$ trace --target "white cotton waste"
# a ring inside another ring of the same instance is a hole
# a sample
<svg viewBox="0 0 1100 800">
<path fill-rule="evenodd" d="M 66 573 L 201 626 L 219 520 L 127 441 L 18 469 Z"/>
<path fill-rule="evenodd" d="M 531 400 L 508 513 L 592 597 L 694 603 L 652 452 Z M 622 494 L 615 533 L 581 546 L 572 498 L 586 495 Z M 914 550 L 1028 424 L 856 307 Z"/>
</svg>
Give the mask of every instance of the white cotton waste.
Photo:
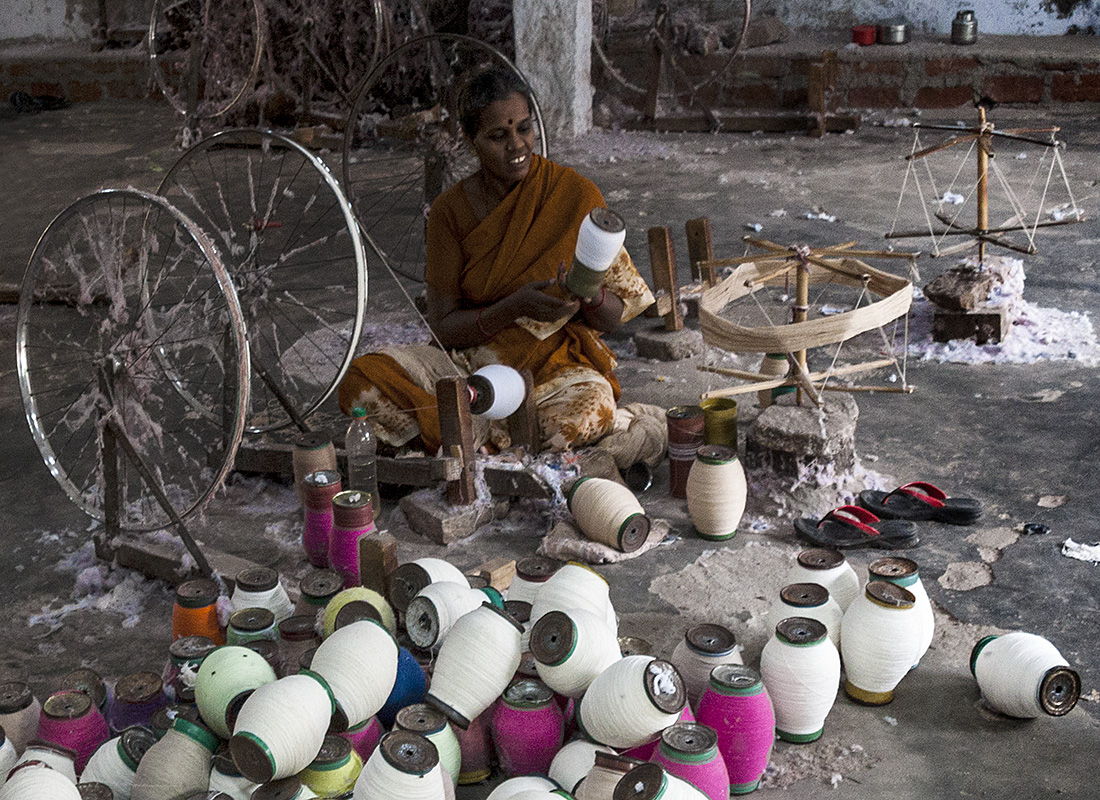
<svg viewBox="0 0 1100 800">
<path fill-rule="evenodd" d="M 1083 210 L 1069 203 L 1065 203 L 1049 209 L 1048 208 L 1046 214 L 1051 217 L 1053 221 L 1059 222 L 1071 218 L 1076 219 L 1081 217 L 1085 214 Z"/>
<path fill-rule="evenodd" d="M 763 225 L 760 223 L 748 223 L 744 226 L 746 230 L 757 232 L 761 232 L 763 229 Z"/>
<path fill-rule="evenodd" d="M 1089 544 L 1079 543 L 1070 538 L 1063 543 L 1062 550 L 1062 554 L 1068 557 L 1097 564 L 1100 564 L 1100 542 L 1096 542 Z"/>
<path fill-rule="evenodd" d="M 823 211 L 813 211 L 811 212 L 806 212 L 804 216 L 809 220 L 818 220 L 831 223 L 836 222 L 837 218 L 835 215 L 831 215 Z"/>
<path fill-rule="evenodd" d="M 963 195 L 948 191 L 946 191 L 940 199 L 939 203 L 943 204 L 960 205 L 965 202 L 965 198 Z"/>
</svg>

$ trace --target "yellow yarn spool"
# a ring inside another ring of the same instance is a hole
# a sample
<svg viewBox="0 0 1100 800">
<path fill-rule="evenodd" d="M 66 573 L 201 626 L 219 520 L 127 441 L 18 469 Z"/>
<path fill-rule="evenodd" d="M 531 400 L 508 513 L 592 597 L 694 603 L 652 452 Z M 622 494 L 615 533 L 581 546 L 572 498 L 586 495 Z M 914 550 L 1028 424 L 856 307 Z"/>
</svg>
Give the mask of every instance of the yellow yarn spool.
<svg viewBox="0 0 1100 800">
<path fill-rule="evenodd" d="M 733 537 L 744 512 L 747 498 L 747 484 L 745 474 L 734 449 L 717 445 L 704 445 L 699 451 L 690 471 L 687 482 L 687 502 L 689 514 L 700 538 L 712 540 L 725 540 Z"/>
<path fill-rule="evenodd" d="M 351 792 L 363 767 L 363 760 L 352 748 L 351 743 L 343 737 L 331 734 L 326 736 L 319 752 L 311 764 L 298 775 L 299 779 L 320 798 L 332 798 L 341 796 Z"/>
<path fill-rule="evenodd" d="M 374 608 L 377 613 L 378 621 L 392 634 L 396 635 L 396 617 L 390 605 L 381 594 L 365 587 L 352 587 L 343 590 L 334 596 L 325 607 L 322 622 L 322 634 L 325 639 L 333 633 L 337 626 L 337 619 L 342 609 L 349 604 L 357 602 L 364 603 Z"/>
<path fill-rule="evenodd" d="M 588 538 L 624 552 L 633 552 L 642 546 L 648 536 L 651 523 L 639 501 L 629 489 L 611 480 L 600 478 L 582 478 L 573 485 L 568 495 L 568 506 L 581 530 Z"/>
</svg>

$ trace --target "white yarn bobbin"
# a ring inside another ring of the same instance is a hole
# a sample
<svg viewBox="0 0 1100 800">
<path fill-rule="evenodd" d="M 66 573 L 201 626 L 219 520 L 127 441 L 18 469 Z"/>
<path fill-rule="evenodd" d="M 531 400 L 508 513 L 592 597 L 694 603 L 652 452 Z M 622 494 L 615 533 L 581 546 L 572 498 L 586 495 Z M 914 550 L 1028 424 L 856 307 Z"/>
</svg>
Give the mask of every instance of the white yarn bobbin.
<svg viewBox="0 0 1100 800">
<path fill-rule="evenodd" d="M 16 749 L 17 753 L 22 754 L 28 742 L 37 735 L 41 714 L 41 705 L 27 684 L 20 682 L 7 682 L 0 685 L 0 724 Z"/>
<path fill-rule="evenodd" d="M 408 731 L 393 731 L 382 738 L 379 745 L 367 761 L 356 782 L 353 795 L 354 800 L 445 800 L 444 779 L 435 746 L 424 737 Z"/>
<path fill-rule="evenodd" d="M 486 599 L 485 592 L 450 582 L 432 583 L 420 590 L 410 603 L 405 616 L 405 627 L 410 639 L 421 649 L 430 649 L 441 644 L 457 620 L 462 616 L 479 607 Z"/>
<path fill-rule="evenodd" d="M 452 582 L 469 587 L 469 581 L 463 572 L 445 560 L 425 557 L 398 566 L 388 578 L 388 599 L 393 608 L 403 614 L 412 600 L 426 585 L 439 582 Z"/>
<path fill-rule="evenodd" d="M 671 663 L 648 656 L 628 656 L 610 665 L 591 684 L 577 707 L 577 722 L 583 732 L 593 741 L 620 749 L 628 749 L 654 740 L 663 729 L 676 722 L 687 701 L 683 679 Z"/>
<path fill-rule="evenodd" d="M 234 590 L 230 598 L 231 607 L 234 612 L 249 608 L 259 607 L 268 609 L 273 613 L 276 625 L 294 613 L 294 606 L 281 582 L 277 571 L 267 567 L 250 567 L 240 571 L 236 576 Z"/>
<path fill-rule="evenodd" d="M 885 557 L 874 561 L 868 566 L 869 580 L 883 580 L 904 587 L 913 594 L 915 601 L 915 608 L 921 623 L 921 640 L 918 654 L 913 666 L 915 668 L 928 649 L 934 637 L 935 625 L 934 613 L 930 600 L 921 580 L 917 563 L 911 559 L 900 557 Z"/>
<path fill-rule="evenodd" d="M 1005 715 L 1021 718 L 1034 718 L 1044 714 L 1061 717 L 1074 708 L 1080 696 L 1081 680 L 1055 646 L 1043 637 L 1025 632 L 1013 632 L 1005 635 L 984 637 L 974 646 L 970 660 L 971 671 L 978 683 L 986 703 Z"/>
<path fill-rule="evenodd" d="M 615 755 L 600 750 L 595 756 L 593 767 L 581 782 L 574 787 L 575 800 L 606 800 L 612 797 L 616 787 L 623 776 L 642 763 L 639 759 Z"/>
<path fill-rule="evenodd" d="M 467 379 L 471 392 L 471 413 L 481 416 L 489 420 L 500 420 L 511 416 L 522 404 L 526 395 L 526 385 L 523 375 L 514 368 L 500 364 L 490 364 L 479 369 Z"/>
<path fill-rule="evenodd" d="M 554 790 L 539 787 L 520 789 L 507 796 L 513 800 L 558 800 L 562 796 Z"/>
<path fill-rule="evenodd" d="M 2 744 L 0 744 L 0 784 L 1 786 L 8 773 L 17 762 L 19 757 L 14 745 L 11 740 L 4 735 Z M 4 730 L 0 727 L 0 736 Z"/>
<path fill-rule="evenodd" d="M 816 741 L 822 734 L 824 721 L 834 704 L 839 688 L 841 666 L 839 653 L 828 636 L 826 626 L 818 620 L 804 617 L 792 617 L 779 622 L 772 637 L 766 644 L 761 654 L 760 673 L 775 710 L 777 734 L 786 741 L 801 743 Z"/>
<path fill-rule="evenodd" d="M 324 679 L 336 700 L 336 712 L 333 719 L 334 730 L 339 731 L 356 726 L 373 716 L 385 705 L 397 679 L 399 648 L 393 637 L 381 623 L 368 619 L 354 622 L 335 631 L 319 645 L 313 656 L 310 669 Z"/>
<path fill-rule="evenodd" d="M 166 734 L 151 746 L 139 762 L 131 792 L 131 800 L 162 800 L 166 798 L 189 797 L 194 793 L 207 791 L 213 753 L 218 745 L 218 738 L 210 729 L 178 716 Z"/>
<path fill-rule="evenodd" d="M 222 792 L 234 800 L 251 800 L 254 792 L 259 785 L 240 774 L 227 749 L 217 751 L 214 757 L 209 781 L 209 792 Z"/>
<path fill-rule="evenodd" d="M 528 556 L 516 562 L 516 572 L 506 592 L 505 599 L 532 603 L 539 589 L 548 580 L 559 570 L 562 565 L 560 561 L 542 556 Z"/>
<path fill-rule="evenodd" d="M 711 671 L 717 666 L 723 664 L 744 664 L 734 635 L 727 627 L 713 623 L 703 623 L 689 628 L 682 639 L 677 643 L 669 660 L 675 665 L 684 681 L 690 704 L 698 703 L 709 684 Z"/>
<path fill-rule="evenodd" d="M 0 790 L 0 800 L 81 800 L 81 794 L 77 786 L 64 775 L 44 765 L 28 764 L 12 771 Z"/>
<path fill-rule="evenodd" d="M 233 760 L 242 775 L 258 783 L 289 777 L 303 770 L 314 760 L 322 745 L 334 711 L 335 701 L 320 677 L 304 672 L 282 678 L 260 687 L 245 701 L 238 715 L 230 745 Z"/>
<path fill-rule="evenodd" d="M 803 617 L 817 620 L 825 625 L 829 638 L 835 647 L 839 648 L 842 635 L 842 624 L 843 612 L 824 586 L 814 583 L 797 583 L 787 585 L 780 591 L 778 599 L 773 604 L 769 613 L 767 625 L 773 631 L 782 620 L 793 617 Z"/>
<path fill-rule="evenodd" d="M 795 583 L 815 583 L 825 587 L 844 612 L 861 593 L 861 582 L 853 567 L 840 551 L 823 548 L 814 548 L 801 551 L 798 555 L 796 562 L 788 572 L 785 579 L 784 585 Z"/>
<path fill-rule="evenodd" d="M 733 537 L 744 512 L 747 500 L 747 483 L 744 471 L 734 448 L 721 445 L 704 445 L 698 451 L 689 471 L 686 487 L 686 497 L 689 515 L 697 532 L 702 538 L 712 540 L 725 540 Z"/>
<path fill-rule="evenodd" d="M 565 744 L 553 758 L 548 772 L 549 778 L 568 792 L 575 794 L 578 786 L 592 770 L 598 753 L 617 755 L 612 748 L 581 739 L 576 739 Z"/>
<path fill-rule="evenodd" d="M 80 777 L 80 783 L 94 782 L 102 783 L 110 787 L 116 800 L 130 800 L 138 766 L 144 755 L 157 741 L 155 736 L 146 729 L 135 726 L 123 731 L 121 735 L 105 742 L 90 757 Z"/>
<path fill-rule="evenodd" d="M 572 609 L 568 611 L 552 611 L 543 615 L 532 629 L 530 639 L 530 648 L 536 662 L 536 671 L 544 683 L 559 694 L 576 699 L 581 697 L 592 682 L 602 671 L 622 657 L 617 637 L 602 618 L 582 609 Z"/>
<path fill-rule="evenodd" d="M 457 783 L 461 767 L 461 747 L 457 736 L 442 712 L 423 703 L 418 703 L 406 707 L 397 712 L 393 729 L 417 733 L 428 739 L 436 748 L 440 764 L 453 786 Z"/>
<path fill-rule="evenodd" d="M 626 234 L 625 222 L 617 214 L 606 208 L 595 208 L 585 218 L 580 225 L 574 257 L 589 269 L 596 272 L 605 272 L 624 245 Z"/>
<path fill-rule="evenodd" d="M 559 787 L 554 780 L 541 776 L 531 775 L 510 778 L 495 787 L 485 800 L 517 800 L 522 793 L 531 792 L 541 792 L 547 795 Z"/>
<path fill-rule="evenodd" d="M 844 615 L 841 651 L 846 673 L 845 692 L 855 700 L 868 705 L 882 705 L 892 701 L 894 689 L 911 668 L 920 645 L 921 625 L 914 606 L 915 598 L 904 588 L 882 581 L 870 581 L 865 588 L 864 594 L 853 602 Z"/>
<path fill-rule="evenodd" d="M 533 626 L 546 613 L 553 610 L 567 611 L 574 608 L 580 608 L 603 618 L 618 636 L 618 623 L 616 614 L 609 595 L 609 586 L 606 580 L 594 570 L 582 564 L 570 562 L 563 566 L 539 588 L 532 605 L 530 621 Z"/>
<path fill-rule="evenodd" d="M 441 711 L 453 722 L 464 730 L 499 697 L 514 676 L 521 660 L 520 642 L 522 627 L 504 611 L 487 603 L 459 619 L 440 648 L 426 701 Z"/>
<path fill-rule="evenodd" d="M 41 762 L 64 776 L 75 784 L 77 780 L 75 768 L 76 751 L 54 743 L 36 739 L 31 739 L 16 763 L 16 767 L 35 761 Z"/>
<path fill-rule="evenodd" d="M 658 764 L 650 762 L 639 765 L 621 777 L 613 792 L 609 797 L 613 800 L 708 800 L 707 796 L 689 783 L 669 773 Z"/>
<path fill-rule="evenodd" d="M 626 553 L 639 549 L 645 542 L 650 531 L 651 523 L 638 499 L 629 488 L 609 479 L 589 477 L 582 478 L 575 482 L 568 494 L 568 507 L 582 533 L 590 539 Z"/>
</svg>

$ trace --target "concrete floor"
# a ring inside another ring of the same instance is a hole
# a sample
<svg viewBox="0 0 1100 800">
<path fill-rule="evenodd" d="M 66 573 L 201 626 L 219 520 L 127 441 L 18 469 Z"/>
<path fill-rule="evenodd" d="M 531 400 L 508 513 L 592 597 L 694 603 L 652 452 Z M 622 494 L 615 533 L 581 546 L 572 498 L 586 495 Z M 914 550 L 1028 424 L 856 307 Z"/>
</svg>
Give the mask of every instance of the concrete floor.
<svg viewBox="0 0 1100 800">
<path fill-rule="evenodd" d="M 937 639 L 920 667 L 903 681 L 891 706 L 867 709 L 839 696 L 819 743 L 775 746 L 770 784 L 794 800 L 813 797 L 1095 797 L 1093 773 L 1100 746 L 1100 627 L 1098 567 L 1060 555 L 1065 538 L 1091 542 L 1097 539 L 1097 369 L 1076 361 L 1043 361 L 1033 365 L 967 365 L 909 361 L 913 396 L 859 395 L 859 481 L 929 480 L 954 493 L 982 498 L 987 514 L 974 528 L 922 525 L 922 544 L 911 552 L 937 610 Z M 741 135 L 691 136 L 596 133 L 551 153 L 595 180 L 629 224 L 628 246 L 646 272 L 645 228 L 671 226 L 683 261 L 683 221 L 710 215 L 718 255 L 738 255 L 745 224 L 761 222 L 767 239 L 825 245 L 853 239 L 874 247 L 890 225 L 911 132 L 869 122 L 857 133 L 820 139 Z M 13 355 L 15 307 L 0 306 L 0 348 L 7 353 L 0 368 L 0 529 L 8 555 L 0 561 L 0 602 L 9 621 L 0 661 L 0 680 L 26 680 L 44 698 L 60 675 L 83 664 L 112 677 L 141 668 L 160 670 L 169 640 L 171 593 L 163 584 L 88 568 L 89 520 L 69 503 L 43 465 L 23 418 Z M 667 466 L 642 500 L 651 515 L 670 519 L 676 538 L 653 552 L 600 570 L 609 579 L 622 633 L 643 636 L 666 655 L 688 624 L 710 620 L 727 623 L 746 647 L 745 661 L 755 665 L 765 637 L 763 618 L 799 545 L 788 522 L 764 496 L 754 498 L 738 537 L 719 547 L 692 536 L 682 502 L 667 499 Z M 0 118 L 0 283 L 18 282 L 36 238 L 55 214 L 79 196 L 107 185 L 153 189 L 176 157 L 174 120 L 166 107 L 152 102 L 106 101 L 39 115 Z M 1028 115 L 1028 123 L 1056 121 L 1065 127 L 1067 167 L 1092 221 L 1047 233 L 1038 256 L 1027 260 L 1027 299 L 1039 305 L 1098 314 L 1096 191 L 1100 144 L 1094 109 Z M 1051 639 L 1083 679 L 1083 699 L 1068 716 L 1019 722 L 986 710 L 966 664 L 971 647 L 984 633 L 1020 629 Z M 238 477 L 195 527 L 202 540 L 279 567 L 291 584 L 305 564 L 294 544 L 298 516 L 291 488 L 275 479 Z M 622 359 L 623 398 L 669 406 L 694 402 L 711 381 L 688 363 L 654 363 L 630 357 L 629 334 L 654 322 L 642 318 L 611 338 Z M 443 555 L 465 569 L 499 554 L 521 557 L 536 550 L 537 538 L 520 528 L 538 509 L 516 508 L 510 524 L 493 526 L 445 550 L 399 529 L 401 559 Z M 387 278 L 371 274 L 372 305 L 393 302 Z M 973 589 L 948 588 L 959 570 L 983 577 Z M 35 615 L 67 604 L 83 608 L 28 624 Z M 831 224 L 803 218 L 816 205 L 839 218 Z M 1020 536 L 1026 521 L 1050 525 L 1046 536 Z M 920 262 L 925 281 L 950 264 L 943 260 Z M 1014 109 L 997 109 L 999 125 L 1025 121 Z M 484 798 L 489 785 L 460 789 L 459 798 Z M 859 570 L 879 553 L 854 552 L 849 556 Z M 1038 505 L 1044 495 L 1065 498 L 1055 509 Z M 766 216 L 778 207 L 788 211 L 783 219 Z M 795 508 L 818 515 L 828 508 Z"/>
</svg>

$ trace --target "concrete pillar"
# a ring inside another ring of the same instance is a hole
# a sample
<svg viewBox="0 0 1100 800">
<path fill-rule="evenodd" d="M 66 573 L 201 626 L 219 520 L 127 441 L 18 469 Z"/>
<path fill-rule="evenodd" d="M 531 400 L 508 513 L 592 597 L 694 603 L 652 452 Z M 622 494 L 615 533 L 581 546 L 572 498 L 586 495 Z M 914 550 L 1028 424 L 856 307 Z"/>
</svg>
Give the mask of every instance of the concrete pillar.
<svg viewBox="0 0 1100 800">
<path fill-rule="evenodd" d="M 513 0 L 513 16 L 517 66 L 529 80 L 537 95 L 549 138 L 572 138 L 588 133 L 592 122 L 591 52 L 592 22 L 590 0 Z"/>
</svg>

